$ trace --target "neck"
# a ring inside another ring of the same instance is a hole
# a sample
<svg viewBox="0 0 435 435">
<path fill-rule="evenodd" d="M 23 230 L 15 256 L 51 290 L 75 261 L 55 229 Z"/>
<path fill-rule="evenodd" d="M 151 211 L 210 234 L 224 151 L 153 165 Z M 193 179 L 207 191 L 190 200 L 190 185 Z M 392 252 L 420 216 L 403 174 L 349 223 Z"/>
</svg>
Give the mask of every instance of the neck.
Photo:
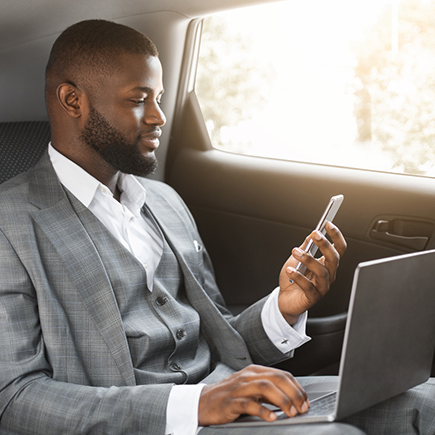
<svg viewBox="0 0 435 435">
<path fill-rule="evenodd" d="M 57 141 L 52 136 L 52 146 L 59 152 L 82 168 L 100 182 L 105 185 L 111 190 L 115 197 L 119 197 L 120 192 L 117 186 L 119 172 L 108 163 L 94 150 L 89 147 L 83 146 L 79 140 L 73 144 L 71 142 L 63 141 Z"/>
</svg>

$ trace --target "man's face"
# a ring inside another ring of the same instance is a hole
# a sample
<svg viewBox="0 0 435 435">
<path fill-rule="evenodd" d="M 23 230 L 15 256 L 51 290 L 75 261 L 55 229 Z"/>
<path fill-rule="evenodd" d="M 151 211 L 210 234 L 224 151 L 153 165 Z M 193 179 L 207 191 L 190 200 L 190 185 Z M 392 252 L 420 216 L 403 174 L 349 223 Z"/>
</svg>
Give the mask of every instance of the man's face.
<svg viewBox="0 0 435 435">
<path fill-rule="evenodd" d="M 156 170 L 157 160 L 154 152 L 158 148 L 161 128 L 166 122 L 165 116 L 160 108 L 160 102 L 163 91 L 161 65 L 157 57 L 150 56 L 127 54 L 120 56 L 120 69 L 109 77 L 103 79 L 89 104 L 89 112 L 80 139 L 87 145 L 95 150 L 103 160 L 116 170 L 126 173 L 141 176 L 145 176 Z"/>
</svg>

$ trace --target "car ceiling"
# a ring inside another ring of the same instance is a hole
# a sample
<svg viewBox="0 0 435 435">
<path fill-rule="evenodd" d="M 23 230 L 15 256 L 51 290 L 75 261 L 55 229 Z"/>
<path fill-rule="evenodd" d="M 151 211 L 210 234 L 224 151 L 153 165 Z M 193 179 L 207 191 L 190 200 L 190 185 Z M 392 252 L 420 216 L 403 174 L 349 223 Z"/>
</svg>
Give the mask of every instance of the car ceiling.
<svg viewBox="0 0 435 435">
<path fill-rule="evenodd" d="M 36 1 L 20 0 L 15 0 L 9 2 L 3 1 L 1 6 L 0 31 L 0 50 L 53 34 L 57 34 L 73 23 L 82 20 L 91 18 L 116 19 L 158 12 L 172 12 L 180 14 L 187 18 L 194 18 L 220 11 L 235 8 L 264 3 L 271 3 L 278 0 L 82 0 L 78 1 L 64 0 L 40 0 Z"/>
</svg>

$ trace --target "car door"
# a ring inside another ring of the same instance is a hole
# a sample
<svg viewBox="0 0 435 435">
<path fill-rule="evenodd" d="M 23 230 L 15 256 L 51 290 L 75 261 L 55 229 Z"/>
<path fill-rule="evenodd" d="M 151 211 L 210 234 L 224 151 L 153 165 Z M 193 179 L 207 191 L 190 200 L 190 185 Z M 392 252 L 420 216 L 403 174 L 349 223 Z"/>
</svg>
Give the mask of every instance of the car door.
<svg viewBox="0 0 435 435">
<path fill-rule="evenodd" d="M 339 359 L 353 274 L 358 262 L 420 250 L 435 248 L 435 180 L 431 177 L 349 167 L 327 163 L 246 155 L 220 150 L 213 147 L 195 87 L 195 77 L 202 26 L 202 19 L 191 21 L 176 111 L 165 170 L 165 178 L 182 196 L 193 213 L 214 265 L 218 283 L 228 305 L 235 312 L 268 294 L 278 283 L 279 271 L 295 246 L 299 246 L 314 227 L 330 197 L 336 194 L 344 194 L 345 200 L 335 220 L 348 242 L 347 254 L 342 258 L 337 278 L 328 295 L 310 310 L 307 329 L 313 340 L 296 353 L 296 358 L 283 366 L 298 374 L 323 373 L 336 373 Z M 334 150 L 325 146 L 322 152 L 334 156 Z"/>
</svg>

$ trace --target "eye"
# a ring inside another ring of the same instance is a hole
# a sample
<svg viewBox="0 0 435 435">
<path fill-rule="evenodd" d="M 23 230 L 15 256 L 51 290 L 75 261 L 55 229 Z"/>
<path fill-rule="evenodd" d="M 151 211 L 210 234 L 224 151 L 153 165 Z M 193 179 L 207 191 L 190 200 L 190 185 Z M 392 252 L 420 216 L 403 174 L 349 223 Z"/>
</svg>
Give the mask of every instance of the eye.
<svg viewBox="0 0 435 435">
<path fill-rule="evenodd" d="M 132 100 L 132 102 L 138 105 L 146 104 L 145 103 L 146 100 L 144 99 L 140 99 L 142 100 Z"/>
</svg>

